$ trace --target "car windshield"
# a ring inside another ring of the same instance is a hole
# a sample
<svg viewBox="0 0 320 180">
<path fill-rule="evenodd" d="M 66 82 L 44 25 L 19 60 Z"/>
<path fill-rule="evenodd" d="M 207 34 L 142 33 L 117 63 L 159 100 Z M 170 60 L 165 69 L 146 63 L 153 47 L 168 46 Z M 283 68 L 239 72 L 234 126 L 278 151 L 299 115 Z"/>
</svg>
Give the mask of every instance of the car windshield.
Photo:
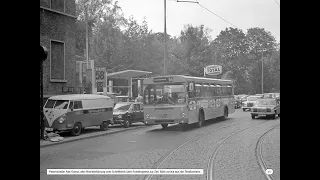
<svg viewBox="0 0 320 180">
<path fill-rule="evenodd" d="M 45 107 L 46 108 L 62 109 L 66 109 L 68 108 L 69 100 L 53 100 L 49 99 L 46 104 Z"/>
<path fill-rule="evenodd" d="M 255 101 L 259 98 L 257 97 L 249 97 L 248 96 L 247 101 Z"/>
<path fill-rule="evenodd" d="M 114 110 L 115 111 L 124 111 L 129 110 L 131 104 L 125 104 L 119 103 L 115 105 Z"/>
<path fill-rule="evenodd" d="M 156 105 L 157 104 L 184 104 L 186 101 L 186 93 L 185 86 L 182 84 L 159 84 L 155 85 L 149 85 L 145 87 L 144 92 L 144 104 Z"/>
<path fill-rule="evenodd" d="M 276 101 L 273 99 L 261 99 L 257 100 L 257 103 L 255 104 L 260 105 L 276 105 Z"/>
</svg>

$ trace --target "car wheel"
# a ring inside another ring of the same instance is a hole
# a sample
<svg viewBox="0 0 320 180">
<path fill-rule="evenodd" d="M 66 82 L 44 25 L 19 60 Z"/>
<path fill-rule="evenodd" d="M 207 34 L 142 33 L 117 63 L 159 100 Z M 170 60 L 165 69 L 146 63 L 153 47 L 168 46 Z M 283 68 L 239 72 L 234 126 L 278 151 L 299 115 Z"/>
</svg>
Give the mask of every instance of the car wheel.
<svg viewBox="0 0 320 180">
<path fill-rule="evenodd" d="M 81 123 L 76 123 L 71 131 L 71 133 L 73 136 L 77 136 L 81 134 L 82 126 L 81 128 Z"/>
<path fill-rule="evenodd" d="M 251 116 L 253 120 L 254 119 L 255 119 L 256 116 L 252 114 Z"/>
<path fill-rule="evenodd" d="M 130 126 L 130 121 L 129 120 L 125 120 L 123 124 L 124 127 L 127 128 Z"/>
<path fill-rule="evenodd" d="M 244 107 L 243 110 L 244 111 L 245 111 Z"/>
<path fill-rule="evenodd" d="M 168 124 L 161 124 L 162 128 L 164 129 L 168 127 Z"/>
<path fill-rule="evenodd" d="M 272 117 L 272 119 L 276 119 L 276 114 L 273 114 Z"/>
<path fill-rule="evenodd" d="M 101 123 L 103 124 L 100 125 L 100 129 L 103 131 L 106 131 L 107 130 L 109 126 L 109 122 L 105 121 Z"/>
<path fill-rule="evenodd" d="M 280 117 L 280 113 L 279 112 L 278 117 Z"/>
</svg>

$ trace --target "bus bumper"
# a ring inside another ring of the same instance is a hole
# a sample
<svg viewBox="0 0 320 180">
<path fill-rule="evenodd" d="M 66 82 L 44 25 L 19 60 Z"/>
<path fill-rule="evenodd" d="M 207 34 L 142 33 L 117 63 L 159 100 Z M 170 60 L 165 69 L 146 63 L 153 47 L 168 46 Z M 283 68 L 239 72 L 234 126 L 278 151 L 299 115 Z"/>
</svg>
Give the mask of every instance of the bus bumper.
<svg viewBox="0 0 320 180">
<path fill-rule="evenodd" d="M 165 124 L 169 124 L 184 123 L 188 123 L 188 119 L 182 118 L 180 119 L 146 119 L 145 118 L 144 123 L 148 125 Z"/>
</svg>

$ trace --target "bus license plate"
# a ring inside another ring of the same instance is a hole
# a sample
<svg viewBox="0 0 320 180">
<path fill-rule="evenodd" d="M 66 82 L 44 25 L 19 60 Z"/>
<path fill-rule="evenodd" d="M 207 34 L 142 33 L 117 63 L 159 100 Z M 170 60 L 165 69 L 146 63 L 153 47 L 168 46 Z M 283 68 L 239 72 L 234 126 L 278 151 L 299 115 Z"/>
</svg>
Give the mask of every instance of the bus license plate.
<svg viewBox="0 0 320 180">
<path fill-rule="evenodd" d="M 45 128 L 46 131 L 53 131 L 53 128 Z"/>
</svg>

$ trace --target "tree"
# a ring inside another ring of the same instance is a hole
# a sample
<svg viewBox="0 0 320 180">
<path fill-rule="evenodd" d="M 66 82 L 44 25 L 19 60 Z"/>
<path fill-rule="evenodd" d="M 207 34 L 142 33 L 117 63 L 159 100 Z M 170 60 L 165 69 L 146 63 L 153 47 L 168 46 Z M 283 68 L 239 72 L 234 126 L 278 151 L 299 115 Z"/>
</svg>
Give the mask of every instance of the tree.
<svg viewBox="0 0 320 180">
<path fill-rule="evenodd" d="M 262 75 L 261 69 L 262 67 L 262 58 L 266 59 L 266 63 L 265 61 L 263 70 L 264 76 L 264 92 L 268 92 L 272 91 L 273 87 L 273 81 L 276 76 L 269 72 L 272 72 L 271 67 L 272 69 L 272 63 L 269 62 L 273 53 L 277 51 L 278 45 L 276 42 L 274 35 L 273 37 L 270 32 L 266 31 L 262 28 L 249 28 L 246 36 L 249 46 L 249 52 L 253 59 L 250 69 L 250 80 L 255 92 L 261 93 Z"/>
<path fill-rule="evenodd" d="M 211 50 L 209 46 L 210 42 L 210 36 L 208 35 L 211 29 L 206 28 L 202 25 L 198 27 L 194 27 L 191 25 L 185 25 L 184 29 L 178 38 L 173 40 L 171 48 L 169 51 L 170 55 L 172 55 L 172 62 L 174 65 L 174 67 L 180 66 L 186 74 L 189 74 L 195 76 L 203 76 L 203 68 L 211 62 L 210 53 L 211 55 Z M 174 71 L 177 69 L 171 69 Z M 172 70 L 168 71 L 169 72 Z"/>
<path fill-rule="evenodd" d="M 76 50 L 78 54 L 84 54 L 86 46 L 86 25 L 85 20 L 87 15 L 88 23 L 88 31 L 89 37 L 92 37 L 92 34 L 96 27 L 103 22 L 107 21 L 108 20 L 118 21 L 123 20 L 123 16 L 118 12 L 122 9 L 117 4 L 117 0 L 114 4 L 112 0 L 76 0 L 77 31 L 76 44 Z M 88 45 L 92 45 L 92 43 Z"/>
<path fill-rule="evenodd" d="M 212 58 L 215 61 L 211 63 L 220 65 L 223 67 L 223 71 L 225 74 L 217 76 L 219 78 L 224 77 L 228 75 L 230 79 L 233 79 L 235 84 L 235 92 L 242 92 L 249 91 L 250 88 L 246 88 L 249 83 L 248 68 L 248 64 L 250 64 L 250 58 L 247 56 L 249 48 L 246 38 L 245 34 L 240 30 L 236 28 L 226 28 L 225 30 L 220 32 L 220 33 L 214 40 L 210 45 L 213 52 L 214 52 Z"/>
</svg>

